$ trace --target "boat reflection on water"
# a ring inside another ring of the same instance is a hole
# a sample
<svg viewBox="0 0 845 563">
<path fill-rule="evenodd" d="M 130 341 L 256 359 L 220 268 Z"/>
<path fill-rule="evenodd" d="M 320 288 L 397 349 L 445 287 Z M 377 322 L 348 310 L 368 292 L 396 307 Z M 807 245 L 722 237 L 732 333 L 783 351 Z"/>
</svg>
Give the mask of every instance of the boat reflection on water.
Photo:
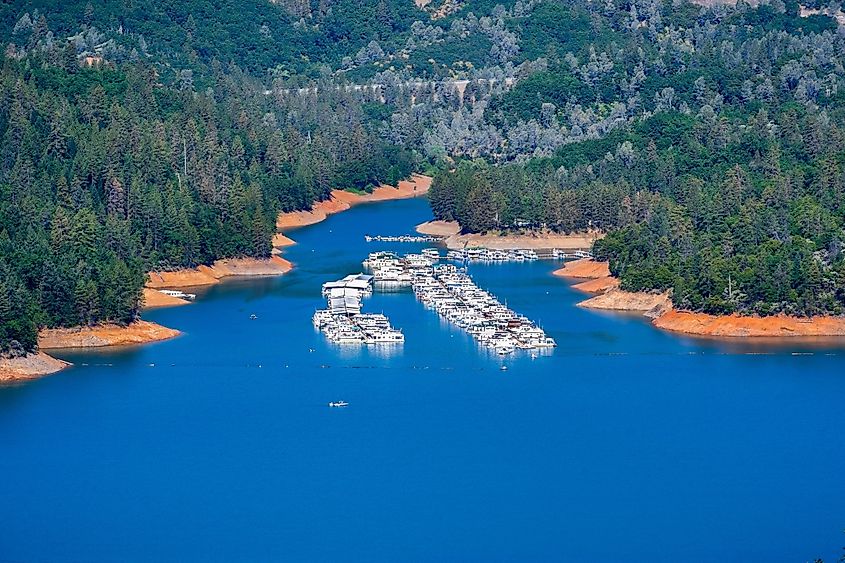
<svg viewBox="0 0 845 563">
<path fill-rule="evenodd" d="M 555 348 L 551 347 L 544 348 L 537 348 L 524 352 L 518 356 L 532 360 L 540 358 L 549 357 L 555 355 Z M 495 348 L 492 348 L 480 342 L 476 342 L 478 352 L 488 358 L 492 359 L 496 358 L 503 359 L 511 356 L 507 354 L 501 354 L 499 350 Z"/>
<path fill-rule="evenodd" d="M 337 344 L 339 343 L 328 342 L 327 345 L 337 357 L 343 360 L 365 360 L 369 358 L 373 358 L 381 360 L 395 358 L 403 355 L 404 346 L 400 343 L 388 343 L 366 346 Z"/>
</svg>

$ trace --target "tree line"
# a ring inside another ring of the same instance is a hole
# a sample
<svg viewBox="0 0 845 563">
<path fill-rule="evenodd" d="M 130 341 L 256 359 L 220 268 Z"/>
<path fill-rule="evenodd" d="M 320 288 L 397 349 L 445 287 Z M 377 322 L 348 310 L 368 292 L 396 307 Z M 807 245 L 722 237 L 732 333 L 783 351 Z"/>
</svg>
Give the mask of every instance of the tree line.
<svg viewBox="0 0 845 563">
<path fill-rule="evenodd" d="M 412 154 L 383 142 L 372 127 L 361 104 L 340 92 L 305 108 L 266 94 L 263 83 L 233 66 L 217 69 L 202 92 L 182 83 L 162 84 L 156 65 L 140 61 L 86 68 L 59 43 L 36 42 L 24 55 L 5 56 L 0 71 L 0 346 L 5 354 L 34 350 L 38 328 L 132 322 L 138 314 L 146 271 L 190 267 L 231 256 L 269 257 L 277 212 L 307 208 L 335 188 L 368 190 L 382 182 L 394 182 L 409 175 L 415 165 Z"/>
<path fill-rule="evenodd" d="M 817 315 L 845 313 L 845 131 L 835 120 L 815 114 L 796 104 L 784 104 L 775 115 L 761 109 L 730 122 L 710 122 L 674 112 L 661 113 L 611 137 L 570 146 L 557 157 L 498 167 L 469 162 L 437 175 L 431 190 L 432 208 L 437 219 L 457 220 L 467 232 L 543 228 L 564 232 L 598 228 L 607 234 L 593 247 L 598 259 L 609 260 L 612 273 L 621 278 L 623 290 L 670 290 L 678 308 L 714 313 Z"/>
</svg>

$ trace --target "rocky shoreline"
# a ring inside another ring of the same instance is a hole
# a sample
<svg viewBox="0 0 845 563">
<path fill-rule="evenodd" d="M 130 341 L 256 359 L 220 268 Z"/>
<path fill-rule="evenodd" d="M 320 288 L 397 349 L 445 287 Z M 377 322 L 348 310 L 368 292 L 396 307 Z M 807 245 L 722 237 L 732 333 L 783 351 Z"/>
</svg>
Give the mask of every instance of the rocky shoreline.
<svg viewBox="0 0 845 563">
<path fill-rule="evenodd" d="M 380 186 L 368 194 L 358 194 L 351 192 L 339 190 L 332 190 L 330 199 L 315 203 L 310 210 L 289 212 L 279 214 L 276 223 L 277 229 L 281 231 L 315 224 L 324 220 L 330 215 L 347 210 L 353 206 L 359 204 L 412 198 L 424 195 L 429 191 L 432 181 L 431 177 L 417 174 L 413 174 L 411 180 L 400 181 L 396 187 L 385 185 Z"/>
<path fill-rule="evenodd" d="M 278 255 L 264 260 L 249 258 L 240 258 L 219 260 L 214 262 L 211 266 L 201 265 L 195 268 L 167 271 L 150 272 L 145 287 L 153 290 L 166 289 L 177 289 L 213 285 L 219 283 L 223 278 L 235 276 L 261 276 L 280 275 L 292 270 L 293 264 Z"/>
<path fill-rule="evenodd" d="M 553 274 L 575 282 L 572 287 L 594 296 L 577 304 L 581 307 L 616 311 L 639 312 L 652 319 L 653 326 L 667 331 L 695 336 L 735 338 L 751 337 L 756 338 L 772 337 L 781 338 L 804 337 L 845 336 L 845 317 L 822 316 L 809 318 L 782 315 L 763 317 L 732 315 L 718 316 L 695 312 L 675 310 L 667 293 L 627 292 L 618 288 L 619 280 L 611 276 L 607 263 L 586 259 L 569 262 Z"/>
<path fill-rule="evenodd" d="M 415 230 L 420 234 L 434 236 L 441 236 L 448 237 L 459 234 L 461 228 L 457 222 L 451 221 L 433 220 L 417 225 Z"/>
<path fill-rule="evenodd" d="M 71 365 L 71 364 L 53 357 L 43 352 L 35 352 L 24 356 L 12 358 L 4 358 L 0 357 L 0 384 L 6 384 L 29 380 L 52 374 L 62 370 Z"/>
<path fill-rule="evenodd" d="M 0 383 L 10 383 L 34 379 L 61 371 L 72 364 L 49 355 L 43 350 L 99 347 L 142 344 L 170 339 L 182 334 L 178 331 L 148 321 L 138 320 L 128 325 L 105 324 L 89 327 L 81 327 L 50 329 L 41 329 L 38 338 L 39 351 L 14 358 L 0 357 Z"/>
<path fill-rule="evenodd" d="M 453 250 L 468 247 L 482 247 L 495 250 L 528 249 L 544 249 L 579 250 L 591 248 L 596 239 L 601 238 L 602 234 L 598 232 L 592 232 L 565 234 L 550 232 L 529 232 L 522 234 L 513 233 L 497 234 L 460 234 L 461 228 L 457 222 L 436 220 L 423 223 L 416 227 L 416 231 L 420 234 L 445 237 L 444 243 L 448 249 Z"/>
<path fill-rule="evenodd" d="M 745 317 L 737 315 L 718 316 L 674 310 L 667 312 L 653 320 L 654 326 L 668 331 L 685 334 L 721 337 L 751 337 L 758 338 L 773 337 L 780 338 L 845 336 L 845 318 L 841 317 L 824 316 L 808 318 L 794 317 L 779 315 L 767 317 Z"/>
<path fill-rule="evenodd" d="M 653 318 L 672 308 L 670 297 L 665 293 L 629 292 L 614 288 L 610 288 L 590 298 L 578 303 L 579 307 L 616 311 L 624 311 L 648 313 Z"/>
<path fill-rule="evenodd" d="M 170 339 L 180 335 L 180 331 L 159 325 L 150 321 L 138 320 L 128 325 L 104 324 L 88 327 L 59 328 L 55 329 L 42 329 L 39 334 L 38 341 L 39 350 L 77 348 L 85 348 L 142 344 Z"/>
<path fill-rule="evenodd" d="M 143 290 L 143 309 L 149 309 L 185 305 L 191 303 L 188 300 L 166 294 L 159 290 L 146 287 Z"/>
</svg>

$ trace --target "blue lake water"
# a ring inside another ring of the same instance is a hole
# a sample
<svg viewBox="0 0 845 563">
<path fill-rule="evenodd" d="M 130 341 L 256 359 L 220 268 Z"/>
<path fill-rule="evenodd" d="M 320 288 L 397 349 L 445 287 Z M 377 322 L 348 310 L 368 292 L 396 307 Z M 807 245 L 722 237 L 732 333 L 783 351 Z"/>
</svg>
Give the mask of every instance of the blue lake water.
<svg viewBox="0 0 845 563">
<path fill-rule="evenodd" d="M 411 292 L 377 294 L 364 302 L 365 311 L 382 311 L 407 334 L 404 347 L 390 351 L 342 349 L 328 343 L 310 324 L 322 283 L 357 271 L 369 251 L 381 249 L 416 251 L 421 245 L 365 243 L 363 234 L 405 234 L 431 215 L 424 200 L 406 200 L 358 207 L 290 235 L 299 243 L 285 252 L 297 268 L 280 278 L 229 281 L 203 291 L 195 305 L 146 313 L 144 317 L 185 332 L 179 339 L 118 351 L 61 354 L 77 365 L 59 374 L 0 391 L 0 560 L 43 561 L 224 560 L 340 560 L 807 561 L 819 556 L 835 562 L 845 542 L 845 353 L 842 345 L 747 346 L 681 338 L 656 331 L 640 318 L 591 312 L 573 306 L 584 297 L 550 274 L 556 266 L 549 262 L 469 267 L 477 283 L 544 327 L 560 346 L 548 357 L 515 356 L 503 361 L 477 348 L 473 340 L 418 304 Z M 348 409 L 328 409 L 328 400 L 348 400 Z"/>
</svg>

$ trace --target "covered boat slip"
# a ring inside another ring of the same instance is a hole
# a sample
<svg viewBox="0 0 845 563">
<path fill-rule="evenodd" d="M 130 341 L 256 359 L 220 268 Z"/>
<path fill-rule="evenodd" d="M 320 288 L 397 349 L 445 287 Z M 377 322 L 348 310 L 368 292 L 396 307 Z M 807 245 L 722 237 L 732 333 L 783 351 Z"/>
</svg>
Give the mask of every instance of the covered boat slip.
<svg viewBox="0 0 845 563">
<path fill-rule="evenodd" d="M 329 291 L 327 298 L 328 307 L 330 312 L 340 314 L 357 314 L 361 312 L 361 300 L 362 292 L 358 290 L 350 288 L 334 288 Z"/>
<path fill-rule="evenodd" d="M 351 274 L 340 280 L 328 282 L 324 283 L 322 287 L 323 295 L 328 297 L 333 290 L 341 289 L 345 290 L 348 289 L 367 294 L 372 293 L 372 288 L 373 276 L 361 273 L 359 274 Z"/>
<path fill-rule="evenodd" d="M 365 274 L 351 274 L 341 280 L 323 283 L 323 294 L 327 302 L 327 309 L 316 311 L 313 317 L 314 326 L 320 330 L 333 342 L 340 344 L 396 344 L 404 342 L 404 335 L 391 326 L 386 316 L 379 314 L 365 314 L 361 312 L 363 298 L 372 294 L 373 276 Z"/>
<path fill-rule="evenodd" d="M 332 313 L 352 315 L 361 313 L 361 298 L 372 294 L 373 275 L 362 274 L 351 274 L 340 280 L 327 282 L 322 285 L 322 295 L 327 298 L 328 310 Z"/>
</svg>

